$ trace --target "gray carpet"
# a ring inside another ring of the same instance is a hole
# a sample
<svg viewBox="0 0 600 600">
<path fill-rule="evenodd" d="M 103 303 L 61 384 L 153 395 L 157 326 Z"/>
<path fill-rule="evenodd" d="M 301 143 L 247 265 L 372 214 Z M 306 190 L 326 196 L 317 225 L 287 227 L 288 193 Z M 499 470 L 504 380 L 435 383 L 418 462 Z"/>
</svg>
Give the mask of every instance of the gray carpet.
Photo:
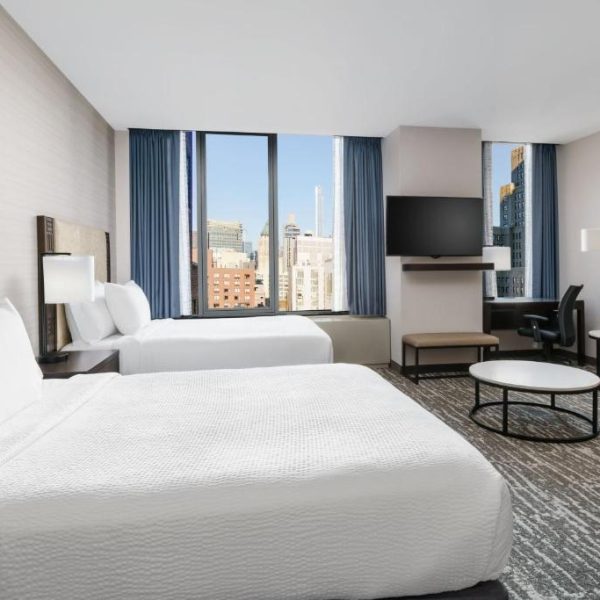
<svg viewBox="0 0 600 600">
<path fill-rule="evenodd" d="M 526 442 L 497 435 L 475 425 L 467 416 L 474 399 L 474 387 L 470 378 L 424 380 L 417 386 L 392 369 L 380 368 L 375 370 L 398 388 L 417 401 L 461 434 L 483 453 L 505 478 L 511 489 L 515 521 L 514 544 L 510 562 L 501 579 L 509 591 L 511 600 L 575 600 L 600 599 L 600 438 L 577 444 L 551 444 Z M 532 408 L 510 408 L 511 426 L 515 431 L 557 433 L 585 431 L 587 426 L 575 422 L 572 418 Z M 591 416 L 591 394 L 584 396 L 557 397 L 557 405 L 579 410 Z M 482 387 L 482 401 L 501 400 L 501 390 Z M 497 423 L 500 415 L 496 408 L 489 408 L 484 420 Z M 514 399 L 539 401 L 547 397 L 514 393 Z"/>
</svg>

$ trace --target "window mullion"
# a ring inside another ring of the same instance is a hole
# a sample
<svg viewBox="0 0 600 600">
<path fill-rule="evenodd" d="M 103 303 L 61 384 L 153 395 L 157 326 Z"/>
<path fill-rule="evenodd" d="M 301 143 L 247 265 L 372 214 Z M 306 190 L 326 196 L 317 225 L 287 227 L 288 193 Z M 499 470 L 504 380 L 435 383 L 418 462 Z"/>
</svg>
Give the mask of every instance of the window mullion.
<svg viewBox="0 0 600 600">
<path fill-rule="evenodd" d="M 279 254 L 278 231 L 278 200 L 277 163 L 278 159 L 277 154 L 277 135 L 273 134 L 269 134 L 268 139 L 268 145 L 269 193 L 269 229 L 270 233 L 269 248 L 270 265 L 269 292 L 271 300 L 271 312 L 275 314 L 279 313 Z"/>
</svg>

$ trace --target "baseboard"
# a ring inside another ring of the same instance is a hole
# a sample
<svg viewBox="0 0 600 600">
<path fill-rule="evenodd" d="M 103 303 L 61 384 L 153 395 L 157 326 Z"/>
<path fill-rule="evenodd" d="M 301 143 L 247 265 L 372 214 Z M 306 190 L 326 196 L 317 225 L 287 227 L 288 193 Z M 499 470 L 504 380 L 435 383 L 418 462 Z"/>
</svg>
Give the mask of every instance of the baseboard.
<svg viewBox="0 0 600 600">
<path fill-rule="evenodd" d="M 576 362 L 578 361 L 578 356 L 576 352 L 569 350 L 556 350 L 555 353 L 565 357 Z M 592 366 L 596 366 L 596 358 L 585 355 L 585 364 Z"/>
</svg>

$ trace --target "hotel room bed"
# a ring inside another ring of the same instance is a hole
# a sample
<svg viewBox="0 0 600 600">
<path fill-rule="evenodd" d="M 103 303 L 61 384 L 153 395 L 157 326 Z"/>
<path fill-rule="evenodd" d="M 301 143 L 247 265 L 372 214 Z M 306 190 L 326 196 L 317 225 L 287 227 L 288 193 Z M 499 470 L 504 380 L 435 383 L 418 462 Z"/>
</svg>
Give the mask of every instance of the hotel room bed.
<svg viewBox="0 0 600 600">
<path fill-rule="evenodd" d="M 87 343 L 71 332 L 63 306 L 45 305 L 40 295 L 39 310 L 40 322 L 44 324 L 42 331 L 50 333 L 47 342 L 40 340 L 40 347 L 49 352 L 61 350 L 119 349 L 121 372 L 125 374 L 154 372 L 232 368 L 262 367 L 282 365 L 329 363 L 333 361 L 333 349 L 330 337 L 309 318 L 297 315 L 266 316 L 237 318 L 159 319 L 149 323 L 134 334 L 102 336 L 92 343 Z M 105 231 L 44 216 L 37 218 L 38 232 L 38 250 L 40 257 L 49 252 L 69 253 L 94 256 L 95 278 L 101 285 L 110 281 L 111 266 L 109 234 Z"/>
<path fill-rule="evenodd" d="M 154 320 L 134 335 L 113 335 L 91 345 L 81 341 L 69 343 L 63 350 L 119 349 L 121 374 L 145 373 L 167 371 L 185 371 L 224 368 L 241 368 L 304 364 L 329 363 L 333 361 L 333 351 L 331 338 L 309 318 L 295 315 L 233 318 L 177 319 L 166 319 Z"/>
<path fill-rule="evenodd" d="M 243 600 L 391 598 L 460 590 L 498 577 L 508 560 L 512 531 L 510 496 L 504 480 L 479 452 L 455 432 L 369 369 L 341 364 L 123 376 L 114 374 L 75 377 L 65 381 L 45 381 L 43 400 L 30 404 L 0 426 L 0 587 L 5 597 L 23 600 L 117 598 Z M 502 598 L 482 592 L 464 598 Z"/>
</svg>

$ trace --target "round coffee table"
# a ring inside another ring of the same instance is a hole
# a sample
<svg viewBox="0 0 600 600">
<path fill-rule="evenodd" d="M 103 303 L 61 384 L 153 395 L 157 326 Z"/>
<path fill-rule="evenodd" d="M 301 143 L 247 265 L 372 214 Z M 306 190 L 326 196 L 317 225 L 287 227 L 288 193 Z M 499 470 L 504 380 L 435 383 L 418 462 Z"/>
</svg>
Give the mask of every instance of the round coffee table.
<svg viewBox="0 0 600 600">
<path fill-rule="evenodd" d="M 484 428 L 502 435 L 530 441 L 545 442 L 579 442 L 598 437 L 598 389 L 600 385 L 600 377 L 582 369 L 542 362 L 511 360 L 493 360 L 474 364 L 469 369 L 471 377 L 475 380 L 475 405 L 469 415 L 474 422 Z M 509 432 L 509 413 L 508 407 L 512 405 L 531 406 L 568 414 L 591 425 L 591 433 L 578 436 L 561 438 L 532 436 Z M 566 395 L 579 394 L 591 391 L 592 397 L 592 418 L 571 410 L 556 406 L 556 395 Z M 499 405 L 503 407 L 502 425 L 501 429 L 483 423 L 476 418 L 477 413 L 484 408 Z M 546 394 L 550 396 L 550 404 L 509 400 L 509 391 L 514 391 L 538 394 Z M 503 390 L 503 401 L 480 403 L 480 384 L 499 388 Z"/>
</svg>

